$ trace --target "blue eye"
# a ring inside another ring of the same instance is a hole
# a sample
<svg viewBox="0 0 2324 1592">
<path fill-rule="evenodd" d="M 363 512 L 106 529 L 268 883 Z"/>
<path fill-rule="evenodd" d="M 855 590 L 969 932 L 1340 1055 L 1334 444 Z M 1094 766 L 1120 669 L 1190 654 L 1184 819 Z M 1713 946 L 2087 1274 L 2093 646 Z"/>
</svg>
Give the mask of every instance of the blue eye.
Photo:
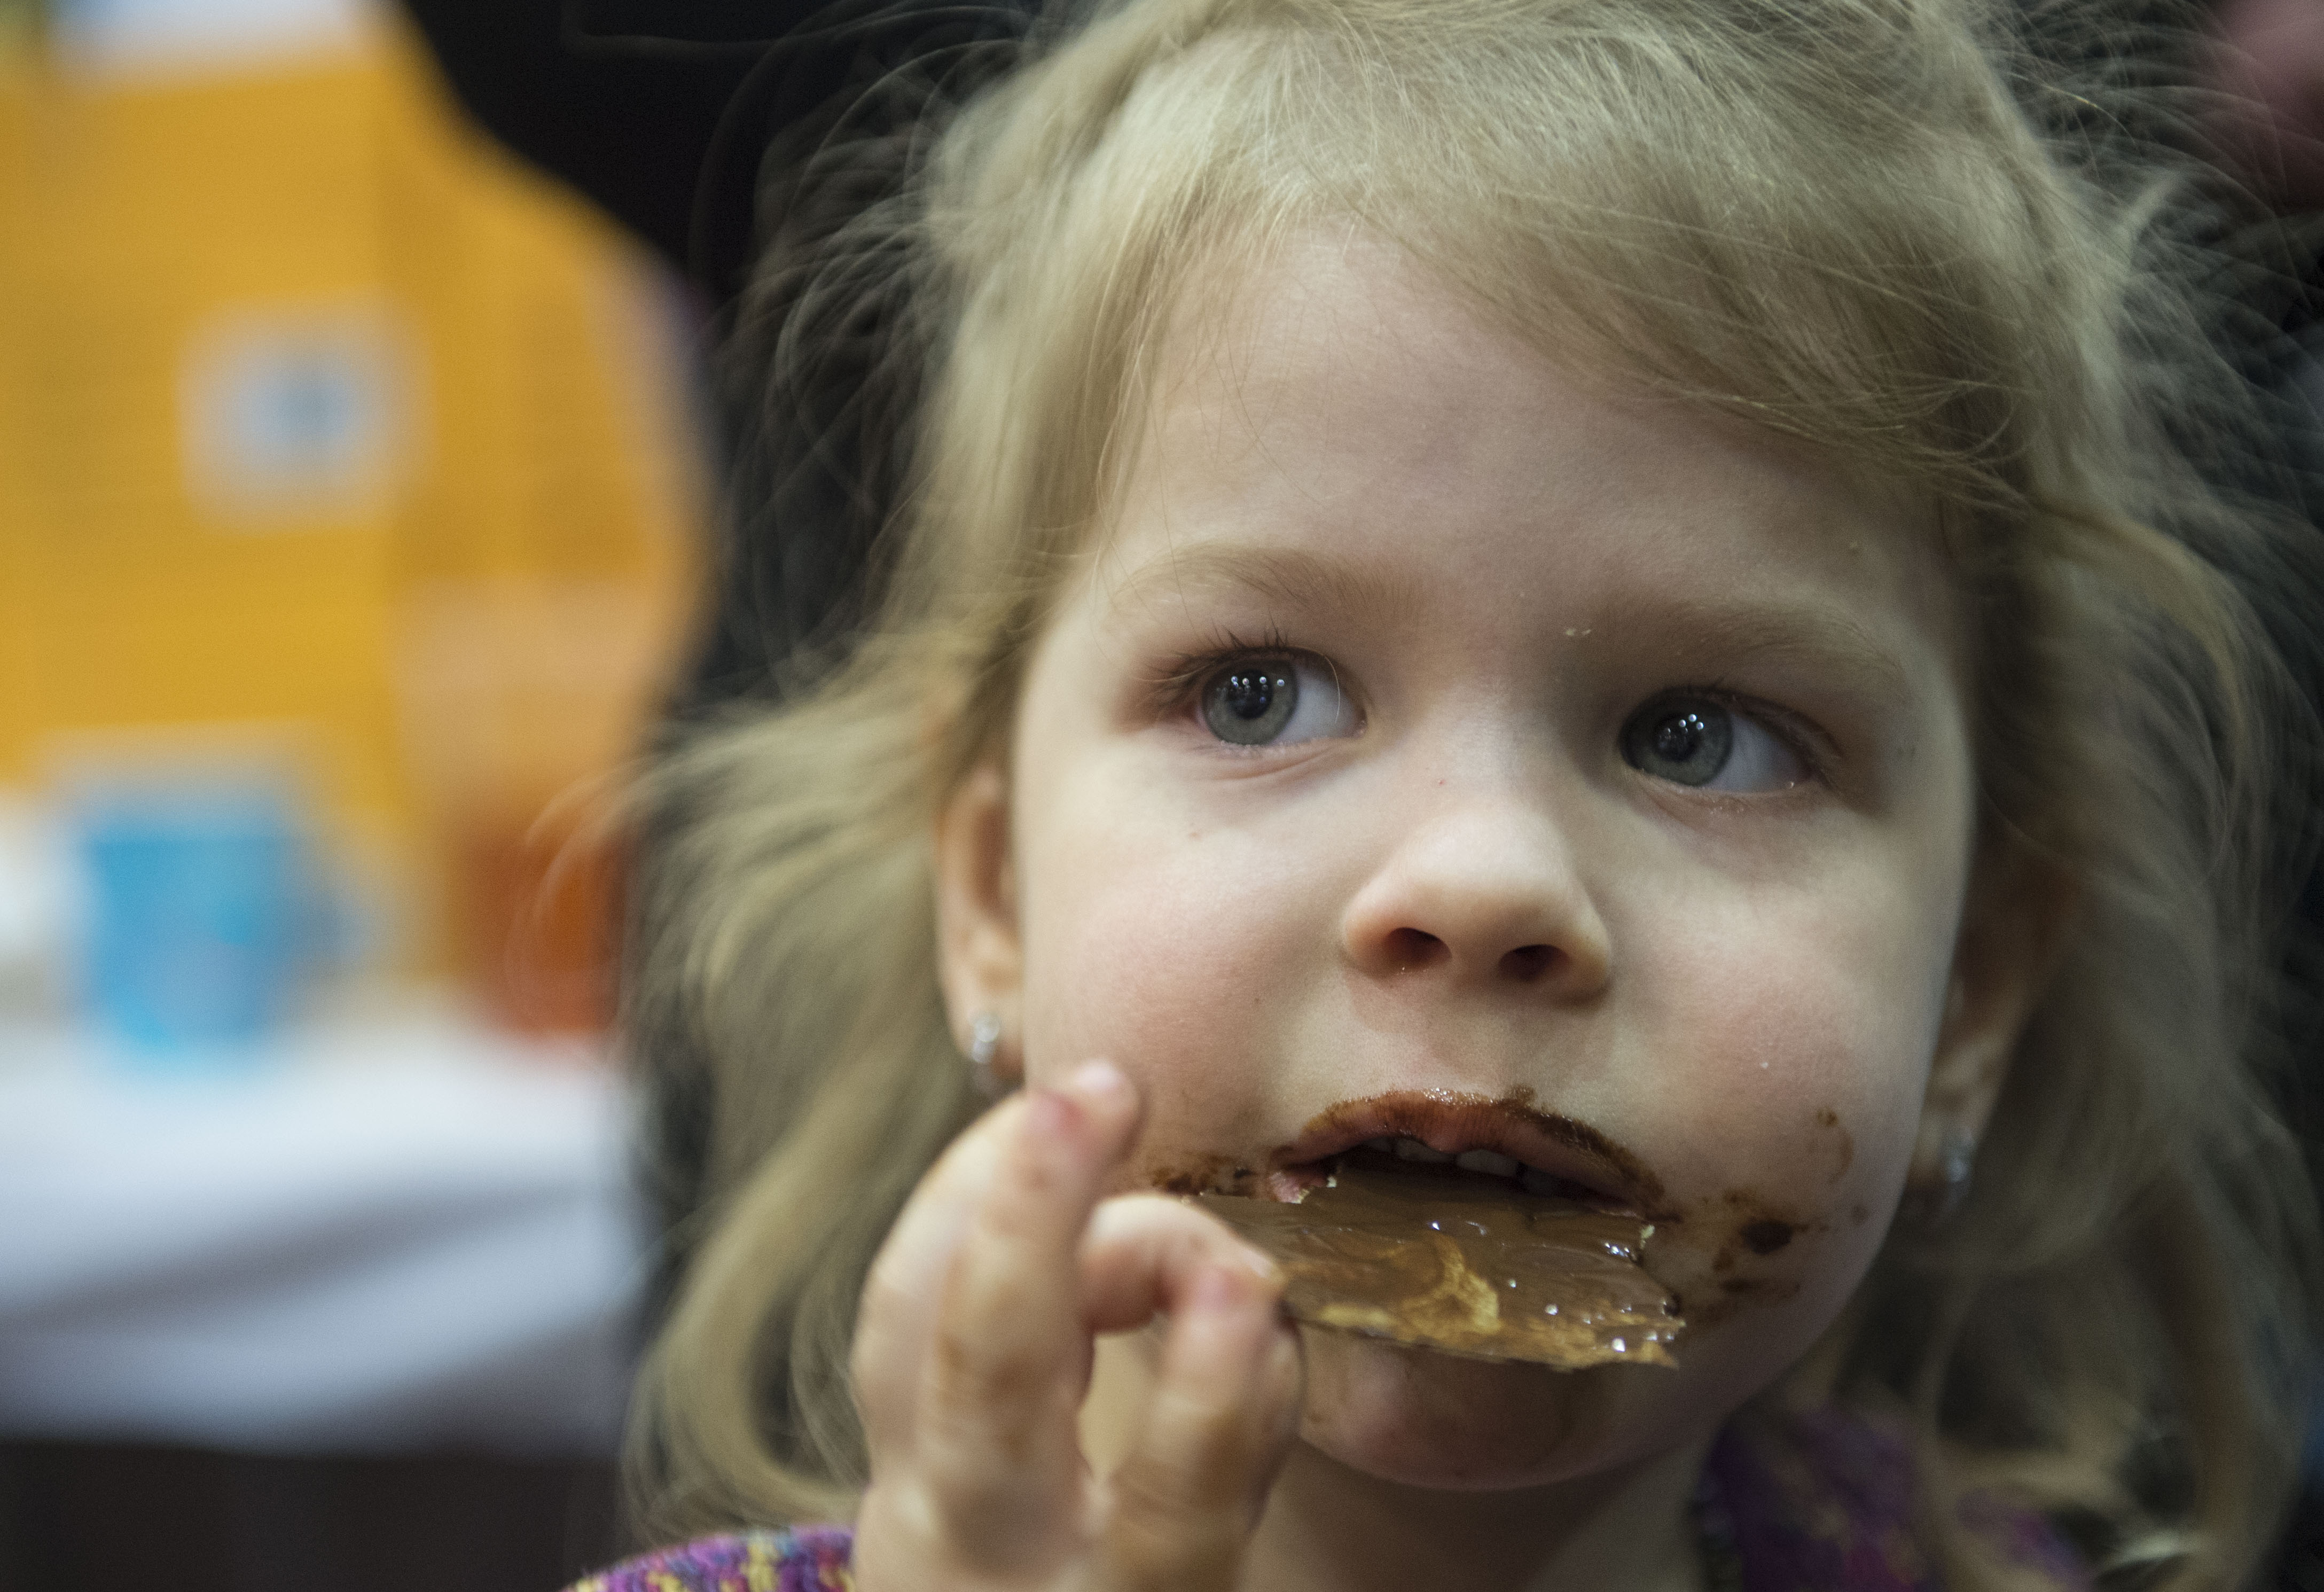
<svg viewBox="0 0 2324 1592">
<path fill-rule="evenodd" d="M 1309 658 L 1277 655 L 1246 657 L 1223 665 L 1207 678 L 1201 690 L 1199 710 L 1204 726 L 1222 742 L 1245 746 L 1291 745 L 1320 737 L 1351 735 L 1359 727 L 1355 713 L 1331 671 Z"/>
<path fill-rule="evenodd" d="M 1808 772 L 1800 755 L 1767 727 L 1717 701 L 1699 697 L 1665 698 L 1648 705 L 1623 726 L 1620 748 L 1627 764 L 1654 777 L 1692 788 L 1746 792 L 1775 791 L 1801 782 Z"/>
</svg>

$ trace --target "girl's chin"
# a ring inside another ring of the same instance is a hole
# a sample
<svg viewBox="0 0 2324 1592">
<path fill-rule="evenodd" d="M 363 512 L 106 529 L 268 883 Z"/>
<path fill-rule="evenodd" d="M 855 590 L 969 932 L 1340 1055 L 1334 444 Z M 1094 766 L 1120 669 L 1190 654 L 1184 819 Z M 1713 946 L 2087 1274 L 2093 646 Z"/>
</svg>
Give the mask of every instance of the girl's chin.
<svg viewBox="0 0 2324 1592">
<path fill-rule="evenodd" d="M 1493 1490 L 1553 1484 L 1636 1457 L 1644 1406 L 1656 1391 L 1639 1379 L 1669 1374 L 1652 1367 L 1617 1366 L 1570 1374 L 1528 1365 L 1484 1362 L 1404 1348 L 1331 1330 L 1303 1329 L 1308 1371 L 1300 1435 L 1305 1443 L 1343 1466 L 1391 1483 L 1450 1490 Z"/>
</svg>

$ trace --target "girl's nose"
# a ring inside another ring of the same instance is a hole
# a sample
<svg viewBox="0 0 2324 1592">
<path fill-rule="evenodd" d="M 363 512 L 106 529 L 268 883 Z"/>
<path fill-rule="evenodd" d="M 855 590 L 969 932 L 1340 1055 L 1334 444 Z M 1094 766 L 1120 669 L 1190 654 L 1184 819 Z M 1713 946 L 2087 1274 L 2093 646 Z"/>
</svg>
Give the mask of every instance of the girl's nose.
<svg viewBox="0 0 2324 1592">
<path fill-rule="evenodd" d="M 1446 812 L 1406 837 L 1350 902 L 1341 925 L 1346 955 L 1360 972 L 1379 977 L 1428 972 L 1470 986 L 1531 989 L 1561 1002 L 1587 999 L 1604 988 L 1611 971 L 1608 932 L 1575 867 L 1565 833 L 1540 809 L 1484 801 Z"/>
</svg>

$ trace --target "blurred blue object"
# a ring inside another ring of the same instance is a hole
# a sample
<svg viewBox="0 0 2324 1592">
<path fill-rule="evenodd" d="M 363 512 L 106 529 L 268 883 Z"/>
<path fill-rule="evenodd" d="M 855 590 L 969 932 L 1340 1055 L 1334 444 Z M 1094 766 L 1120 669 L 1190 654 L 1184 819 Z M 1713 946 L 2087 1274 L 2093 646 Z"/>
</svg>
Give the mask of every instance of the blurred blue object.
<svg viewBox="0 0 2324 1592">
<path fill-rule="evenodd" d="M 81 977 L 90 1017 L 143 1060 L 188 1063 L 238 1062 L 279 1029 L 312 962 L 320 915 L 300 803 L 281 782 L 196 776 L 178 784 L 154 778 L 82 788 L 71 806 L 71 820 L 86 879 L 87 906 Z"/>
</svg>

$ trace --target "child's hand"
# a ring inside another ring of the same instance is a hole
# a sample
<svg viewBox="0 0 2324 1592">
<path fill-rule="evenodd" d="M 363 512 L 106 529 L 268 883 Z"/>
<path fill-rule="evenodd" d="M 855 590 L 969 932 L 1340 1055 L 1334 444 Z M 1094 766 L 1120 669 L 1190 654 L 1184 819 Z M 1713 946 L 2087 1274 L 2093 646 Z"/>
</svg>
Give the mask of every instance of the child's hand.
<svg viewBox="0 0 2324 1592">
<path fill-rule="evenodd" d="M 923 1181 L 872 1267 L 853 1360 L 872 1471 L 855 1531 L 855 1578 L 861 1592 L 965 1592 L 1019 1588 L 1081 1592 L 1205 1592 L 1233 1587 L 1244 1546 L 1296 1426 L 1301 1376 L 1296 1333 L 1277 1315 L 1279 1285 L 1264 1261 L 1208 1217 L 1178 1201 L 1140 1194 L 1097 1203 L 1103 1177 L 1133 1139 L 1141 1106 L 1130 1084 L 1110 1064 L 1091 1063 L 1059 1089 L 1030 1092 L 995 1109 L 961 1138 Z M 1076 1423 L 1097 1333 L 1135 1328 L 1159 1313 L 1169 1317 L 1155 1393 L 1130 1457 L 1110 1478 L 1093 1477 L 1080 1451 Z"/>
</svg>

